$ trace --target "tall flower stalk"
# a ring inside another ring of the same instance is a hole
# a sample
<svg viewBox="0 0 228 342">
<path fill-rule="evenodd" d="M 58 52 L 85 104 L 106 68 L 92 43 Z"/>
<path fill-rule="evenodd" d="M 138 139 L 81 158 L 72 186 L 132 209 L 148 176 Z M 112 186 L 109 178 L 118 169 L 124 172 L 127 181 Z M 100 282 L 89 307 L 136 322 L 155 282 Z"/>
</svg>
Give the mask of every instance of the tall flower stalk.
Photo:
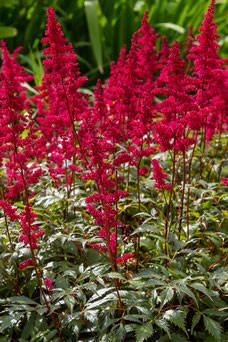
<svg viewBox="0 0 228 342">
<path fill-rule="evenodd" d="M 39 288 L 47 309 L 48 314 L 51 310 L 47 298 L 42 287 L 43 276 L 37 262 L 36 256 L 34 251 L 38 248 L 38 238 L 42 236 L 44 232 L 39 230 L 39 227 L 34 224 L 34 220 L 37 215 L 33 211 L 30 201 L 29 186 L 37 183 L 42 171 L 35 162 L 30 166 L 31 157 L 35 157 L 36 153 L 33 149 L 35 138 L 33 123 L 31 119 L 29 106 L 24 89 L 21 83 L 33 79 L 25 73 L 24 68 L 19 65 L 16 60 L 17 50 L 11 58 L 3 40 L 1 43 L 3 63 L 1 77 L 1 108 L 0 112 L 1 128 L 4 133 L 1 140 L 1 146 L 2 158 L 5 162 L 5 167 L 7 171 L 7 182 L 6 187 L 7 191 L 3 191 L 3 195 L 0 204 L 4 211 L 6 226 L 8 232 L 7 216 L 12 220 L 17 220 L 21 226 L 22 230 L 19 240 L 30 247 L 31 258 L 24 261 L 18 266 L 21 270 L 32 264 L 34 268 Z M 22 196 L 24 203 L 24 209 L 18 215 L 9 202 L 15 200 L 18 196 Z M 50 316 L 57 331 L 60 341 L 63 341 L 61 333 L 53 314 L 51 312 Z M 21 134 L 28 130 L 27 137 L 22 139 Z"/>
</svg>

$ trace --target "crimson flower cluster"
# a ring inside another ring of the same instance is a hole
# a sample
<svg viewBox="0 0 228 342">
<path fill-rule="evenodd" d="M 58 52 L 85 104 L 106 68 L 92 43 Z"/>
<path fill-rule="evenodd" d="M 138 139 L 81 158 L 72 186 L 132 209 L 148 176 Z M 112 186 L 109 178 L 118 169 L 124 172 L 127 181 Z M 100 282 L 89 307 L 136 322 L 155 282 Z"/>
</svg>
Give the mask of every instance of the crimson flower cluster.
<svg viewBox="0 0 228 342">
<path fill-rule="evenodd" d="M 159 164 L 158 160 L 156 159 L 152 159 L 151 163 L 153 168 L 153 178 L 155 181 L 156 182 L 154 186 L 155 188 L 169 190 L 173 187 L 172 186 L 168 184 L 165 184 L 165 179 L 167 176 L 167 174 L 162 172 L 162 168 Z"/>
<path fill-rule="evenodd" d="M 35 147 L 37 136 L 28 101 L 26 97 L 26 89 L 23 84 L 34 79 L 26 73 L 24 69 L 16 60 L 17 55 L 21 49 L 17 49 L 11 57 L 3 40 L 1 44 L 3 62 L 0 77 L 0 128 L 1 132 L 0 147 L 0 158 L 1 166 L 4 166 L 6 173 L 6 182 L 2 187 L 0 205 L 4 211 L 5 220 L 16 221 L 22 228 L 19 239 L 32 250 L 38 248 L 38 238 L 44 234 L 34 222 L 36 216 L 31 205 L 30 200 L 33 195 L 29 188 L 37 184 L 42 171 L 36 161 L 37 152 Z M 13 205 L 20 197 L 24 203 L 24 209 L 17 213 L 16 209 Z M 21 263 L 19 267 L 24 268 L 34 263 L 30 258 Z"/>
</svg>

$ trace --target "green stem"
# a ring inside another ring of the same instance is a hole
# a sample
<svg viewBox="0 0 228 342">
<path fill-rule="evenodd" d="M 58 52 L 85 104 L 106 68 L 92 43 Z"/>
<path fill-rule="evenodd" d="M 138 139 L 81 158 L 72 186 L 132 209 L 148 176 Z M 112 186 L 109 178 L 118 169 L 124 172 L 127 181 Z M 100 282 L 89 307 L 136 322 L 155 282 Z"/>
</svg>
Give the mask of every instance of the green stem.
<svg viewBox="0 0 228 342">
<path fill-rule="evenodd" d="M 172 177 L 172 181 L 171 185 L 172 187 L 170 191 L 170 195 L 168 204 L 167 208 L 167 212 L 165 226 L 165 253 L 168 258 L 169 253 L 168 248 L 168 244 L 169 226 L 169 220 L 171 204 L 173 192 L 173 190 L 175 179 L 176 160 L 176 152 L 174 149 L 173 164 Z"/>
<path fill-rule="evenodd" d="M 141 158 L 140 157 L 137 167 L 137 187 L 138 203 L 138 212 L 142 211 L 141 210 L 141 206 L 140 193 L 140 177 L 139 172 L 141 160 Z M 141 235 L 142 234 L 138 233 L 137 239 L 137 243 L 136 260 L 136 273 L 138 273 L 139 267 L 139 257 L 140 243 L 140 239 Z"/>
<path fill-rule="evenodd" d="M 185 152 L 183 152 L 183 181 L 182 194 L 181 203 L 180 218 L 179 225 L 178 236 L 179 241 L 180 239 L 182 227 L 183 213 L 184 202 L 185 190 L 186 176 L 185 159 Z"/>
<path fill-rule="evenodd" d="M 193 148 L 189 163 L 188 172 L 188 184 L 190 184 L 191 180 L 191 172 L 192 162 L 194 155 L 195 150 L 197 142 L 197 137 L 198 133 L 197 131 L 196 137 L 196 141 Z M 190 195 L 190 190 L 188 186 L 187 197 L 187 204 L 186 202 L 187 210 L 187 239 L 189 239 L 189 211 Z"/>
</svg>

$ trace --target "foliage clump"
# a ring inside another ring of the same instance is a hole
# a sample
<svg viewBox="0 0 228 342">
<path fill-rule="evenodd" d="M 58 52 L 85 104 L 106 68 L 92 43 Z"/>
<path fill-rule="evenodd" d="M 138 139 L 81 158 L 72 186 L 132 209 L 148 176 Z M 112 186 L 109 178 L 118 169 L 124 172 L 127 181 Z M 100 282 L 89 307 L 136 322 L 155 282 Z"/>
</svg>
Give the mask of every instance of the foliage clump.
<svg viewBox="0 0 228 342">
<path fill-rule="evenodd" d="M 91 97 L 81 88 L 87 79 L 81 76 L 73 48 L 66 40 L 52 8 L 48 9 L 47 31 L 42 42 L 47 45 L 44 51 L 44 74 L 40 84 L 33 88 L 27 83 L 33 80 L 16 61 L 18 50 L 10 56 L 5 43 L 1 43 L 3 64 L 0 76 L 0 107 L 1 215 L 1 251 L 0 276 L 1 310 L 0 321 L 1 341 L 138 341 L 227 341 L 225 326 L 227 315 L 227 230 L 228 226 L 227 205 L 228 192 L 227 165 L 227 92 L 228 74 L 218 53 L 216 26 L 213 22 L 214 4 L 212 0 L 197 38 L 189 33 L 185 59 L 181 53 L 181 47 L 176 40 L 170 48 L 166 38 L 158 35 L 149 25 L 147 11 L 142 21 L 142 26 L 133 36 L 129 54 L 123 46 L 118 62 L 111 65 L 111 75 L 103 86 L 99 79 Z M 160 41 L 161 51 L 155 50 Z"/>
</svg>

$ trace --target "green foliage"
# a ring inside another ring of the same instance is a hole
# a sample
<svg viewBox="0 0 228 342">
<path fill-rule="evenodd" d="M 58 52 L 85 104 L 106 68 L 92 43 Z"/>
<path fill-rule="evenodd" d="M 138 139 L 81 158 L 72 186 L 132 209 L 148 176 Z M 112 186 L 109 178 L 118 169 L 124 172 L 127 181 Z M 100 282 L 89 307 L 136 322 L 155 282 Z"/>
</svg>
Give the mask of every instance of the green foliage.
<svg viewBox="0 0 228 342">
<path fill-rule="evenodd" d="M 99 30 L 98 19 L 97 6 L 98 8 L 98 1 L 96 0 L 97 1 L 91 0 L 93 1 L 85 1 L 84 3 L 87 22 L 89 33 L 91 43 L 96 60 L 98 68 L 98 69 L 102 74 L 103 72 L 103 62 L 101 44 L 101 39 Z"/>
<path fill-rule="evenodd" d="M 1 309 L 0 326 L 2 337 L 0 341 L 7 341 L 16 336 L 18 341 L 58 341 L 57 331 L 50 320 L 50 313 L 55 313 L 61 325 L 61 332 L 65 341 L 140 341 L 213 341 L 226 341 L 225 325 L 227 316 L 227 287 L 228 273 L 226 265 L 227 259 L 227 236 L 220 228 L 227 217 L 226 206 L 227 189 L 221 183 L 215 182 L 218 178 L 217 166 L 224 157 L 224 151 L 217 153 L 215 161 L 213 151 L 217 149 L 215 136 L 215 144 L 211 144 L 210 152 L 202 162 L 212 167 L 209 181 L 201 182 L 194 178 L 190 186 L 191 190 L 190 237 L 186 239 L 185 228 L 180 241 L 173 220 L 173 231 L 169 236 L 169 259 L 166 259 L 164 245 L 164 223 L 166 210 L 158 193 L 153 192 L 151 197 L 150 177 L 142 184 L 143 198 L 143 212 L 131 217 L 132 234 L 139 232 L 143 235 L 140 258 L 141 271 L 135 275 L 134 261 L 118 268 L 118 272 L 112 272 L 108 261 L 87 244 L 93 239 L 95 227 L 86 214 L 84 199 L 91 185 L 77 179 L 74 193 L 68 198 L 64 185 L 58 189 L 49 186 L 47 177 L 43 177 L 37 186 L 39 190 L 33 200 L 33 207 L 38 215 L 37 222 L 45 231 L 45 236 L 37 253 L 37 257 L 44 277 L 48 277 L 53 281 L 54 293 L 48 293 L 43 283 L 42 285 L 49 301 L 50 309 L 49 315 L 35 278 L 33 267 L 29 267 L 25 270 L 17 271 L 18 262 L 28 258 L 30 251 L 17 241 L 17 226 L 11 226 L 10 232 L 14 245 L 14 254 L 11 253 L 9 241 L 5 234 L 4 220 L 1 224 L 1 251 L 0 270 L 1 284 L 0 288 L 1 298 L 0 305 Z M 130 183 L 132 196 L 122 200 L 121 206 L 122 221 L 135 211 L 135 174 L 130 172 Z M 176 187 L 176 199 L 173 203 L 174 218 L 178 205 L 181 184 Z M 115 290 L 115 281 L 120 282 L 121 286 L 119 293 L 123 306 L 119 308 L 119 297 Z M 22 207 L 22 202 L 17 202 L 18 210 Z M 197 154 L 193 166 L 197 168 Z M 165 162 L 170 163 L 168 154 Z M 129 244 L 129 251 L 134 247 Z M 66 204 L 68 215 L 66 220 Z M 138 217 L 142 218 L 139 225 Z M 221 140 L 226 141 L 225 135 Z"/>
<path fill-rule="evenodd" d="M 153 327 L 151 323 L 149 322 L 144 325 L 138 326 L 135 328 L 136 336 L 136 341 L 138 342 L 142 342 L 146 340 L 153 335 Z"/>
<path fill-rule="evenodd" d="M 217 341 L 221 341 L 221 337 L 222 329 L 220 324 L 214 320 L 210 318 L 205 316 L 204 318 L 204 322 L 205 328 L 216 340 Z"/>
</svg>

